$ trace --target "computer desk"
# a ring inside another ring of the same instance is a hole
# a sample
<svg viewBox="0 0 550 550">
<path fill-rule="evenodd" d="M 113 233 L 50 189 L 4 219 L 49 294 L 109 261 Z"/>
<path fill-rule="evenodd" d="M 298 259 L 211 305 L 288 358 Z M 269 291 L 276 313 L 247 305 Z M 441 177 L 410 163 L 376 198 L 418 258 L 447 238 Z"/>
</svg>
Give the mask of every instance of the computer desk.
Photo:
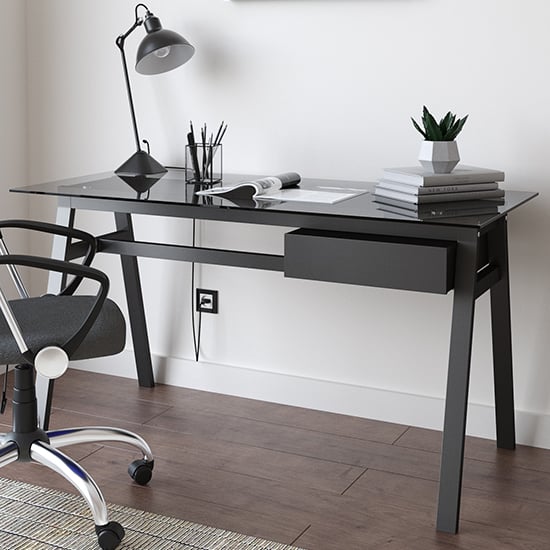
<svg viewBox="0 0 550 550">
<path fill-rule="evenodd" d="M 473 203 L 438 205 L 417 215 L 379 204 L 373 200 L 372 184 L 311 179 L 302 181 L 301 189 L 340 188 L 365 189 L 365 193 L 335 204 L 294 202 L 230 201 L 226 199 L 197 197 L 194 186 L 186 184 L 182 171 L 171 170 L 159 180 L 117 177 L 112 172 L 13 189 L 17 192 L 58 197 L 57 223 L 72 227 L 77 210 L 113 212 L 116 231 L 98 236 L 99 252 L 120 255 L 127 300 L 139 385 L 154 387 L 151 358 L 137 257 L 158 258 L 283 272 L 288 277 L 444 294 L 454 290 L 441 461 L 437 523 L 437 530 L 453 533 L 458 531 L 475 300 L 487 290 L 490 294 L 497 447 L 515 449 L 515 433 L 507 236 L 507 214 L 534 197 L 536 193 L 507 191 L 502 202 L 484 201 L 484 209 Z M 218 249 L 134 240 L 132 214 L 287 227 L 282 255 Z M 53 384 L 43 378 L 38 385 L 39 414 L 44 428 L 48 424 Z M 53 244 L 53 256 L 73 260 L 81 255 L 82 247 L 57 236 Z M 236 183 L 247 176 L 224 176 L 224 184 Z M 49 291 L 59 288 L 60 281 L 50 278 Z"/>
</svg>

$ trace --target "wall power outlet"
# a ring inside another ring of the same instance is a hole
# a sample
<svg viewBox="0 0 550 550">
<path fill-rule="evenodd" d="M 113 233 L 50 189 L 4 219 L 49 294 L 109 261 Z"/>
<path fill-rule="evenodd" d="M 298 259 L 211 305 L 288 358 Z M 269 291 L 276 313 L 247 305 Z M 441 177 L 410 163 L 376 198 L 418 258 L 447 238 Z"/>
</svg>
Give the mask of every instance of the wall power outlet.
<svg viewBox="0 0 550 550">
<path fill-rule="evenodd" d="M 196 291 L 196 300 L 195 298 L 196 310 L 198 312 L 218 314 L 218 291 L 216 290 L 203 289 L 197 288 Z"/>
</svg>

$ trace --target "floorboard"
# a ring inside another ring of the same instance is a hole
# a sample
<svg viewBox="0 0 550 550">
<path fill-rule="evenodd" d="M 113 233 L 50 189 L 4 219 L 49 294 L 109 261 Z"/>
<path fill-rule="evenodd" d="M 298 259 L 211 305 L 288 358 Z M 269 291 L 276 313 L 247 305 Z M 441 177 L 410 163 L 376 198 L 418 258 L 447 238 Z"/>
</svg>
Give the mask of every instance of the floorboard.
<svg viewBox="0 0 550 550">
<path fill-rule="evenodd" d="M 67 374 L 56 382 L 51 428 L 90 425 L 110 425 L 136 431 L 148 441 L 155 454 L 155 474 L 149 486 L 143 488 L 132 483 L 125 473 L 128 463 L 136 457 L 134 452 L 122 444 L 89 444 L 67 448 L 67 452 L 81 463 L 97 481 L 108 501 L 316 550 L 355 550 L 387 548 L 402 550 L 464 549 L 547 550 L 550 546 L 550 451 L 521 446 L 515 451 L 497 450 L 494 441 L 471 438 L 467 440 L 460 534 L 452 535 L 435 532 L 435 520 L 439 470 L 440 432 L 175 387 L 139 388 L 136 381 L 70 369 Z M 1 475 L 63 490 L 72 490 L 63 479 L 39 465 L 15 463 L 2 468 Z M 10 413 L 10 406 L 0 421 L 6 430 Z"/>
</svg>

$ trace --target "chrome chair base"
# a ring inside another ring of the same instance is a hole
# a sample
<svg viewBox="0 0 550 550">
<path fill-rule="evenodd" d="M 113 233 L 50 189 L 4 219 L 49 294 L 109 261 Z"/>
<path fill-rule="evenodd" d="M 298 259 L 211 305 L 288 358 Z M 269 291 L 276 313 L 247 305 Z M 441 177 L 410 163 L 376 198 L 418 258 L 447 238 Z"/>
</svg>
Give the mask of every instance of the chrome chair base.
<svg viewBox="0 0 550 550">
<path fill-rule="evenodd" d="M 116 548 L 124 536 L 124 530 L 118 523 L 109 521 L 106 503 L 99 488 L 91 476 L 76 462 L 58 449 L 71 445 L 85 443 L 119 442 L 131 445 L 141 451 L 143 457 L 131 463 L 128 470 L 129 474 L 138 484 L 144 485 L 151 479 L 154 461 L 151 450 L 145 441 L 138 435 L 125 430 L 108 427 L 91 426 L 47 431 L 46 435 L 49 442 L 38 440 L 31 443 L 29 450 L 30 461 L 39 463 L 58 473 L 74 486 L 87 502 L 93 517 L 100 547 L 104 550 L 110 550 Z M 20 459 L 20 450 L 17 442 L 7 438 L 9 434 L 0 434 L 0 468 Z"/>
</svg>

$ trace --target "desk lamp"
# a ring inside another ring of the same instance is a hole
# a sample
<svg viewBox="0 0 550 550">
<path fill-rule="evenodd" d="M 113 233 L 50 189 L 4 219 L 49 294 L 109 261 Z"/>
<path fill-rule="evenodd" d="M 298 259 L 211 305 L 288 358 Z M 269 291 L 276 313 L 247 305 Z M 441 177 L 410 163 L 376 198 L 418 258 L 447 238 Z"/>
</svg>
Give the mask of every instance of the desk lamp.
<svg viewBox="0 0 550 550">
<path fill-rule="evenodd" d="M 136 72 L 147 75 L 160 74 L 171 70 L 187 62 L 193 56 L 195 48 L 177 33 L 163 28 L 158 18 L 153 15 L 145 5 L 140 3 L 135 8 L 135 21 L 128 31 L 116 38 L 116 45 L 120 49 L 136 145 L 136 152 L 115 171 L 116 174 L 130 176 L 139 175 L 144 176 L 165 173 L 167 170 L 147 152 L 141 148 L 126 59 L 124 48 L 125 40 L 135 29 L 143 24 L 147 34 L 137 49 Z M 144 17 L 138 17 L 138 10 L 142 6 L 146 11 Z"/>
</svg>

